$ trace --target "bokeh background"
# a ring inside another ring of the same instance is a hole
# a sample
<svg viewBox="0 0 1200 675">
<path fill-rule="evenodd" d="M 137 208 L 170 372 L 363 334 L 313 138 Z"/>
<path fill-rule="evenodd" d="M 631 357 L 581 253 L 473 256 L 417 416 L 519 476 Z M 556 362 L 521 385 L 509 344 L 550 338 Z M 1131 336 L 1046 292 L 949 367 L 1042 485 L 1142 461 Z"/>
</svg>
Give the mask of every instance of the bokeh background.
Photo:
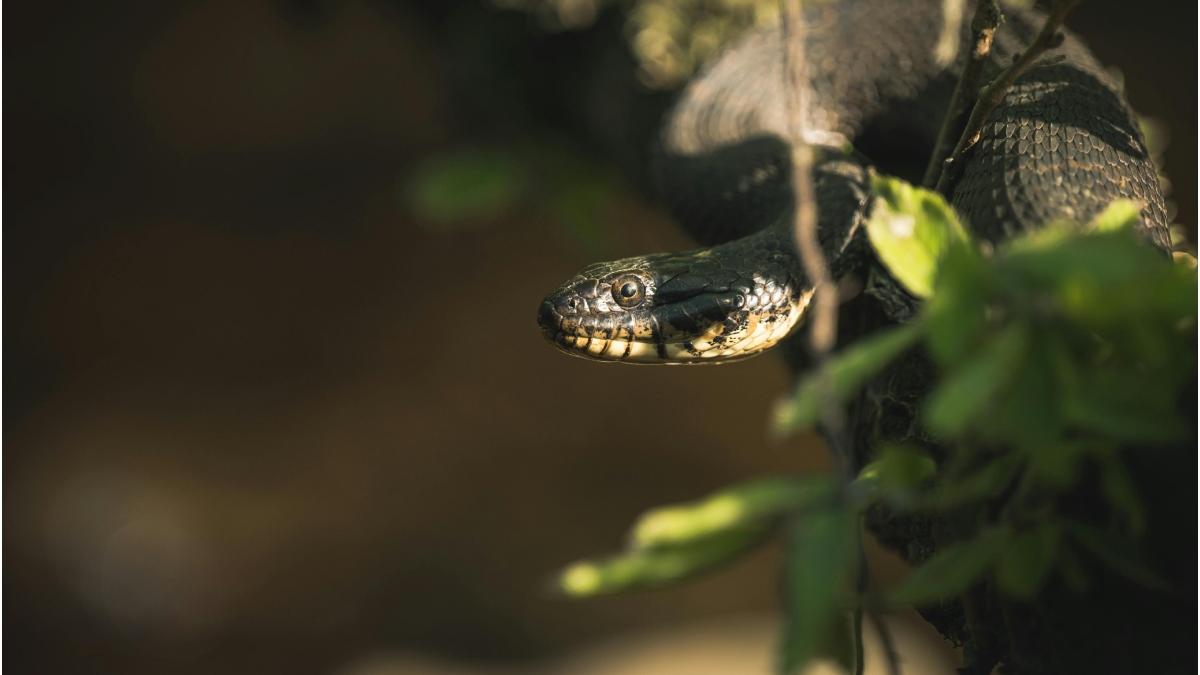
<svg viewBox="0 0 1200 675">
<path fill-rule="evenodd" d="M 687 246 L 649 195 L 643 160 L 670 91 L 648 89 L 639 79 L 621 12 L 580 10 L 578 31 L 479 0 L 419 3 L 381 0 L 215 0 L 187 2 L 11 4 L 5 49 L 4 618 L 6 661 L 16 672 L 265 673 L 636 672 L 672 673 L 722 667 L 710 651 L 729 642 L 730 672 L 760 672 L 768 662 L 779 554 L 769 549 L 723 573 L 684 588 L 574 605 L 545 593 L 548 575 L 572 559 L 615 549 L 638 512 L 749 477 L 825 466 L 816 438 L 769 444 L 765 432 L 768 406 L 788 387 L 782 366 L 772 355 L 724 368 L 613 368 L 562 357 L 542 342 L 533 317 L 538 300 L 561 279 L 592 259 Z M 1087 0 L 1070 21 L 1106 62 L 1121 68 L 1131 103 L 1169 133 L 1164 159 L 1180 221 L 1194 233 L 1196 174 L 1195 8 L 1172 0 Z M 901 616 L 896 623 L 912 659 L 949 663 L 937 637 Z M 872 556 L 885 578 L 899 567 L 877 550 Z"/>
</svg>

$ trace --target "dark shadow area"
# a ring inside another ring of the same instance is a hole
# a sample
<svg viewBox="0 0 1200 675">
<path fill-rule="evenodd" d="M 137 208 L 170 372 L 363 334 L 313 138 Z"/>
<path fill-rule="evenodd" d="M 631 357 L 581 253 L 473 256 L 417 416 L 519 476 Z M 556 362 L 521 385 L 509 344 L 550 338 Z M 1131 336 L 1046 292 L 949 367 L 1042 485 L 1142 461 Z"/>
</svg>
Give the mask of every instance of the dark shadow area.
<svg viewBox="0 0 1200 675">
<path fill-rule="evenodd" d="M 586 31 L 549 33 L 527 15 L 476 2 L 214 0 L 185 2 L 23 3 L 9 6 L 5 103 L 4 567 L 6 662 L 17 673 L 363 673 L 377 655 L 420 654 L 518 670 L 624 632 L 774 610 L 779 555 L 770 550 L 697 585 L 576 605 L 548 595 L 545 582 L 563 563 L 618 547 L 630 522 L 648 506 L 691 498 L 740 479 L 825 466 L 816 437 L 772 445 L 765 430 L 770 407 L 787 385 L 786 369 L 775 354 L 718 369 L 604 367 L 559 355 L 541 337 L 534 315 L 543 294 L 592 259 L 691 247 L 648 194 L 651 139 L 671 96 L 639 86 L 618 13 L 604 10 Z M 1105 62 L 1121 65 L 1132 104 L 1171 131 L 1165 158 L 1180 221 L 1196 232 L 1194 8 L 1165 1 L 1086 2 L 1073 23 Z M 408 186 L 429 160 L 447 151 L 516 148 L 522 176 L 502 207 L 451 225 L 413 215 Z"/>
</svg>

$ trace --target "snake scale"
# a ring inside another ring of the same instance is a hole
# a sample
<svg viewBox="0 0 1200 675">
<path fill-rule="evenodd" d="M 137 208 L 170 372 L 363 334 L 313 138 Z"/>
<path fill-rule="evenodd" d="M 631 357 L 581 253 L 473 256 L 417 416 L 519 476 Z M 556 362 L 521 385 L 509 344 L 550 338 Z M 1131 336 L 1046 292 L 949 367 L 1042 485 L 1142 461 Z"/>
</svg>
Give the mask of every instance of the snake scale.
<svg viewBox="0 0 1200 675">
<path fill-rule="evenodd" d="M 664 123 L 653 167 L 664 200 L 681 225 L 704 249 L 640 256 L 590 265 L 552 292 L 540 305 L 537 319 L 546 337 L 566 353 L 604 361 L 636 363 L 722 363 L 761 353 L 790 335 L 802 317 L 814 290 L 797 257 L 791 223 L 793 205 L 785 113 L 784 33 L 777 25 L 753 30 L 719 55 L 686 88 Z M 1060 218 L 1084 223 L 1118 197 L 1142 203 L 1139 231 L 1159 247 L 1168 247 L 1167 218 L 1154 164 L 1119 84 L 1097 61 L 1078 38 L 1067 32 L 1064 42 L 1020 77 L 988 118 L 950 193 L 952 203 L 978 238 L 993 243 Z M 813 174 L 820 243 L 836 277 L 862 263 L 852 250 L 871 204 L 867 162 L 878 162 L 881 171 L 927 159 L 961 66 L 939 64 L 934 49 L 944 22 L 942 0 L 839 0 L 806 4 L 807 107 L 802 138 L 819 152 Z M 1045 18 L 1035 10 L 1011 9 L 997 33 L 984 77 L 994 76 L 1033 40 Z M 963 44 L 968 44 L 968 26 L 962 25 Z"/>
</svg>

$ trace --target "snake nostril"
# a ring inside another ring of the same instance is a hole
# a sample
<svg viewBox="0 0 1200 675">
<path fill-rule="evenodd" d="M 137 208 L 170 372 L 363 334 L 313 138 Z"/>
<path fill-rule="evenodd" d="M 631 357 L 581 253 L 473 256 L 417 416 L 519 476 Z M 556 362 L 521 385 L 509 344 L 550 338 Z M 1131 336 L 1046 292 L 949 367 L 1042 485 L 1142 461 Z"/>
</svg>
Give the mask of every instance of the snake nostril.
<svg viewBox="0 0 1200 675">
<path fill-rule="evenodd" d="M 571 297 L 559 302 L 556 308 L 561 315 L 568 316 L 577 314 L 587 309 L 584 304 L 578 297 Z"/>
</svg>

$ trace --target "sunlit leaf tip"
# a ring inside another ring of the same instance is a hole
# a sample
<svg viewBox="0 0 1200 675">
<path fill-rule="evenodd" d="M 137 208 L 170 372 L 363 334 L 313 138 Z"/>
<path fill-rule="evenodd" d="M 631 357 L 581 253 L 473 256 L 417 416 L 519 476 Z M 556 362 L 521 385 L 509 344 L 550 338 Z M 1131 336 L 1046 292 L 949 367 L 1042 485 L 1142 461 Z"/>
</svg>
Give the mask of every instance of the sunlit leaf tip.
<svg viewBox="0 0 1200 675">
<path fill-rule="evenodd" d="M 733 560 L 763 540 L 768 530 L 763 527 L 744 527 L 729 530 L 683 545 L 650 549 L 636 549 L 610 558 L 578 562 L 565 569 L 555 580 L 554 587 L 568 597 L 580 598 L 662 586 L 686 580 Z"/>
<path fill-rule="evenodd" d="M 831 498 L 834 488 L 832 480 L 824 476 L 806 479 L 787 477 L 766 478 L 729 487 L 696 502 L 666 506 L 649 511 L 638 520 L 632 532 L 632 544 L 636 549 L 687 543 L 734 528 L 744 527 L 780 517 L 803 507 L 826 502 Z"/>
<path fill-rule="evenodd" d="M 966 231 L 953 210 L 938 193 L 913 186 L 899 179 L 877 175 L 872 177 L 872 189 L 875 197 L 867 224 L 868 235 L 875 252 L 891 274 L 908 290 L 918 297 L 927 298 L 932 294 L 939 261 L 951 246 L 969 241 Z"/>
<path fill-rule="evenodd" d="M 600 588 L 603 580 L 598 566 L 593 563 L 582 562 L 571 565 L 559 576 L 559 589 L 569 596 L 584 597 L 595 594 Z"/>
<path fill-rule="evenodd" d="M 937 470 L 936 464 L 933 459 L 916 448 L 906 446 L 888 445 L 880 452 L 877 459 L 862 468 L 852 486 L 870 496 L 895 495 L 913 491 L 934 476 Z"/>
<path fill-rule="evenodd" d="M 1130 230 L 1136 225 L 1139 219 L 1141 210 L 1141 204 L 1135 201 L 1127 199 L 1116 199 L 1089 222 L 1088 229 L 1100 232 Z"/>
</svg>

